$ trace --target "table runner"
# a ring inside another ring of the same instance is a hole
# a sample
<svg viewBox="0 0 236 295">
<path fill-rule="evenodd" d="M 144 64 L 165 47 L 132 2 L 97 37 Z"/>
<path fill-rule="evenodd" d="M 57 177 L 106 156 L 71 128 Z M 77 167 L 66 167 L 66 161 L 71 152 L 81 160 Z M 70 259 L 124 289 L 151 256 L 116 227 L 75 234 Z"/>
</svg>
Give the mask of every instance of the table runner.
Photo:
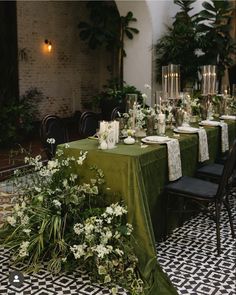
<svg viewBox="0 0 236 295">
<path fill-rule="evenodd" d="M 209 156 L 208 143 L 207 137 L 206 130 L 202 128 L 201 127 L 198 131 L 199 145 L 199 149 L 198 158 L 199 162 L 203 162 L 207 160 L 209 160 Z"/>
<path fill-rule="evenodd" d="M 182 175 L 181 159 L 180 154 L 180 147 L 179 142 L 177 139 L 173 139 L 167 142 L 168 161 L 169 179 L 169 181 L 174 181 L 181 177 Z"/>
</svg>

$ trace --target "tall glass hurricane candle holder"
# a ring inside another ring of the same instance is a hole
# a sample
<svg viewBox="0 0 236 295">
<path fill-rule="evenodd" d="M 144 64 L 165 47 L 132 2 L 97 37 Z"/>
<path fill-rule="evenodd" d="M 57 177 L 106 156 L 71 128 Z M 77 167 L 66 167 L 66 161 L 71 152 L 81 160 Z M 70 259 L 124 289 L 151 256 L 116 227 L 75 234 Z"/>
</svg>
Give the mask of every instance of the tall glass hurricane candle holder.
<svg viewBox="0 0 236 295">
<path fill-rule="evenodd" d="M 171 99 L 179 99 L 180 91 L 180 66 L 178 65 L 170 64 L 170 65 L 162 67 L 162 83 L 163 99 L 165 100 L 166 98 Z"/>
<path fill-rule="evenodd" d="M 212 95 L 216 94 L 216 66 L 214 65 L 203 65 L 201 69 L 202 76 L 201 83 L 201 91 L 203 96 Z"/>
</svg>

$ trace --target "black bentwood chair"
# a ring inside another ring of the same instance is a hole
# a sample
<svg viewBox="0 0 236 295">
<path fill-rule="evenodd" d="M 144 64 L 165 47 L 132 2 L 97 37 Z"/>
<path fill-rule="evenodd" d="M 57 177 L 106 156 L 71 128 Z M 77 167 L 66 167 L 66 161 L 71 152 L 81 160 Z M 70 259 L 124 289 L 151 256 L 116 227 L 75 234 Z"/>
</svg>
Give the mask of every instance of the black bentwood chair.
<svg viewBox="0 0 236 295">
<path fill-rule="evenodd" d="M 235 141 L 229 153 L 229 156 L 224 166 L 222 175 L 218 184 L 192 177 L 185 176 L 178 180 L 174 182 L 169 184 L 165 186 L 165 191 L 167 195 L 167 220 L 168 218 L 168 205 L 171 197 L 180 197 L 184 198 L 184 202 L 187 200 L 191 200 L 198 204 L 205 212 L 209 214 L 211 218 L 215 221 L 216 225 L 217 249 L 218 256 L 221 252 L 220 237 L 220 214 L 222 205 L 224 205 L 228 213 L 232 236 L 234 238 L 235 236 L 233 226 L 233 224 L 227 192 L 228 182 L 231 175 L 235 166 L 236 160 L 236 146 Z M 214 210 L 206 206 L 211 203 L 214 204 Z M 203 204 L 206 202 L 208 204 Z"/>
<path fill-rule="evenodd" d="M 64 125 L 61 118 L 60 118 L 56 116 L 51 116 L 51 117 L 45 120 L 44 118 L 42 121 L 40 133 L 41 141 L 47 155 L 48 159 L 52 159 L 55 155 L 57 145 L 60 144 L 68 142 L 68 135 L 67 130 Z M 52 139 L 51 138 L 55 140 L 52 143 L 48 142 L 48 139 Z"/>
<path fill-rule="evenodd" d="M 86 138 L 90 136 L 94 136 L 99 126 L 99 122 L 100 118 L 99 114 L 97 114 L 93 112 L 85 112 L 81 115 L 80 122 L 80 135 L 84 138 Z"/>
<path fill-rule="evenodd" d="M 111 119 L 112 121 L 118 118 L 122 117 L 123 111 L 121 107 L 115 107 L 112 111 L 111 115 Z"/>
</svg>

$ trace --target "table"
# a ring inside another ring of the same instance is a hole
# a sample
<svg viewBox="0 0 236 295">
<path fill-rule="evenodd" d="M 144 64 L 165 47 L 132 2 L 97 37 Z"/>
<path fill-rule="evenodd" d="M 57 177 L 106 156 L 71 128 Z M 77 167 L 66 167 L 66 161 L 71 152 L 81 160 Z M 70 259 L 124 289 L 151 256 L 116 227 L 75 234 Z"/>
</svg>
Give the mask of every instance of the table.
<svg viewBox="0 0 236 295">
<path fill-rule="evenodd" d="M 167 153 L 165 145 L 153 145 L 143 149 L 137 144 L 130 146 L 119 144 L 117 148 L 110 150 L 98 150 L 98 144 L 96 140 L 90 139 L 85 139 L 79 141 L 71 142 L 69 148 L 65 150 L 66 155 L 73 156 L 79 155 L 79 150 L 88 150 L 88 155 L 82 173 L 85 179 L 89 179 L 91 173 L 88 167 L 92 165 L 96 165 L 104 171 L 106 181 L 106 185 L 117 195 L 110 194 L 111 201 L 118 201 L 121 195 L 128 208 L 128 222 L 132 224 L 134 228 L 134 235 L 136 243 L 134 243 L 135 251 L 139 259 L 139 266 L 146 283 L 149 287 L 149 291 L 145 293 L 150 295 L 165 294 L 177 294 L 177 292 L 161 269 L 156 258 L 155 241 L 163 236 L 165 226 L 163 212 L 165 212 L 165 197 L 163 194 L 163 187 L 168 181 Z M 183 175 L 193 175 L 197 165 L 198 151 L 198 138 L 196 134 L 189 134 L 187 135 L 181 135 L 179 139 L 180 143 Z M 209 145 L 210 161 L 213 161 L 219 153 L 220 149 L 220 127 L 206 127 Z M 231 144 L 236 135 L 236 122 L 229 122 L 229 136 Z M 174 227 L 178 218 L 175 216 L 170 218 L 171 223 Z"/>
</svg>

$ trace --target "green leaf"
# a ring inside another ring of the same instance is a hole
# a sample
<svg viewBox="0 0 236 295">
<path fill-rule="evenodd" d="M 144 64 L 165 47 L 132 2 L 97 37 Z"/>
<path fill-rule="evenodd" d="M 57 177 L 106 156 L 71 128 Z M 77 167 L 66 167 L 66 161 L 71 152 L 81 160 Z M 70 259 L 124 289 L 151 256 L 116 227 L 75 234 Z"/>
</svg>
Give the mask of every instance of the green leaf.
<svg viewBox="0 0 236 295">
<path fill-rule="evenodd" d="M 126 29 L 125 32 L 126 36 L 130 39 L 133 39 L 133 35 L 130 31 Z"/>
<path fill-rule="evenodd" d="M 135 34 L 139 33 L 139 30 L 135 28 L 131 27 L 127 27 L 128 30 L 134 32 L 132 33 L 137 33 Z"/>
<path fill-rule="evenodd" d="M 202 6 L 206 9 L 211 11 L 216 12 L 216 11 L 215 7 L 210 4 L 209 2 L 205 1 L 202 3 Z"/>
</svg>

